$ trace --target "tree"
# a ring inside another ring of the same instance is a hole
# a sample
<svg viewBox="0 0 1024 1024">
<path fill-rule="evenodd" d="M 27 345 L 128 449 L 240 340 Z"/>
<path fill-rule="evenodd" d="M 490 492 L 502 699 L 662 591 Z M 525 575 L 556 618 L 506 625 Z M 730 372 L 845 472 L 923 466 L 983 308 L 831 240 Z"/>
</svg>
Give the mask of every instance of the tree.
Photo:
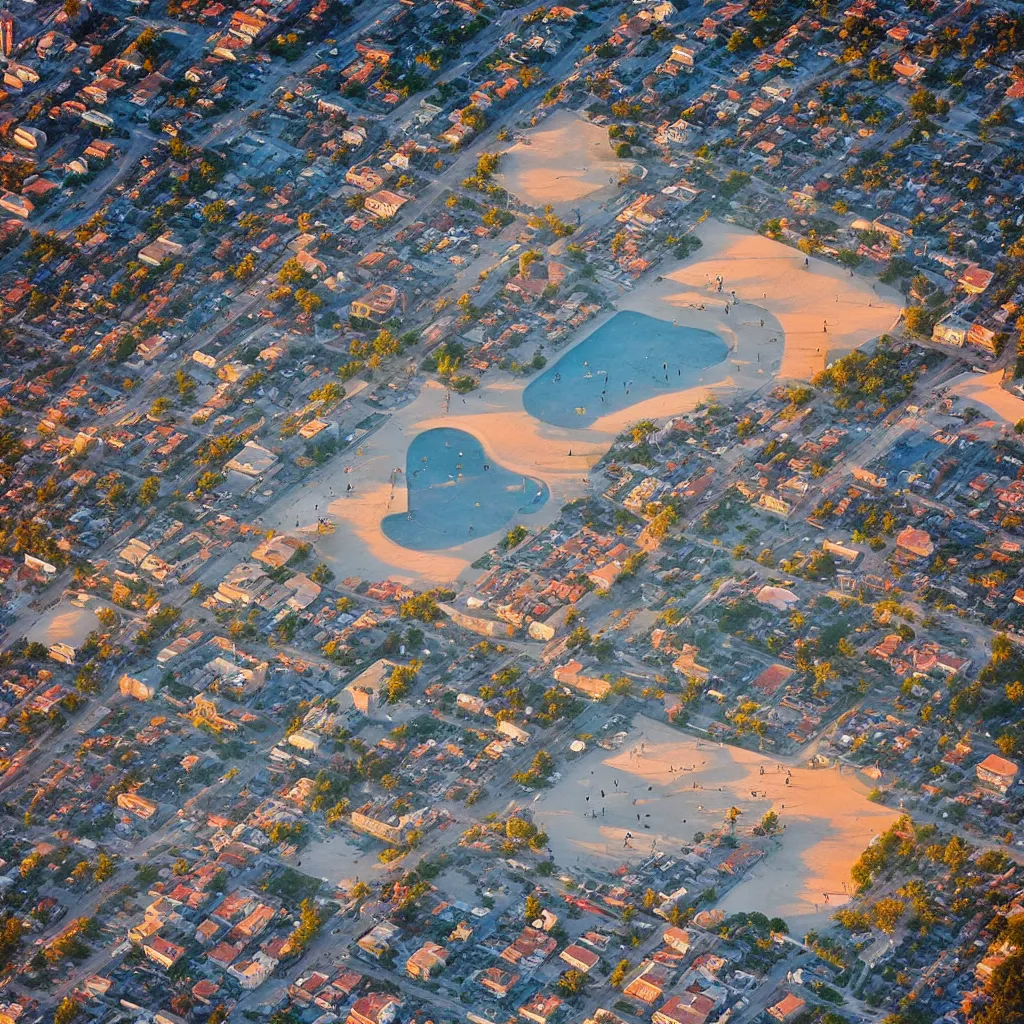
<svg viewBox="0 0 1024 1024">
<path fill-rule="evenodd" d="M 323 306 L 323 301 L 317 293 L 311 290 L 303 288 L 298 288 L 294 294 L 294 300 L 304 314 L 310 315 Z"/>
<path fill-rule="evenodd" d="M 323 923 L 323 918 L 319 910 L 310 898 L 305 898 L 300 905 L 300 921 L 291 934 L 289 944 L 294 951 L 301 951 L 305 949 L 319 931 Z"/>
<path fill-rule="evenodd" d="M 562 994 L 570 998 L 575 998 L 581 995 L 585 990 L 587 983 L 587 977 L 585 973 L 576 969 L 570 969 L 563 974 L 555 985 L 556 989 Z"/>
<path fill-rule="evenodd" d="M 146 506 L 150 506 L 155 502 L 159 495 L 160 485 L 160 479 L 156 476 L 150 476 L 145 479 L 140 487 L 138 494 L 138 500 L 141 505 Z"/>
<path fill-rule="evenodd" d="M 395 704 L 402 700 L 410 691 L 417 675 L 422 665 L 421 661 L 414 660 L 407 666 L 396 665 L 393 669 L 385 687 L 388 703 Z"/>
<path fill-rule="evenodd" d="M 920 119 L 936 113 L 939 109 L 936 95 L 923 86 L 919 86 L 909 98 L 908 104 L 912 112 Z"/>
<path fill-rule="evenodd" d="M 278 272 L 277 277 L 279 284 L 284 285 L 300 285 L 304 284 L 309 280 L 309 276 L 305 270 L 296 258 L 290 258 L 282 266 Z"/>
<path fill-rule="evenodd" d="M 1024 1019 L 1024 949 L 1008 957 L 995 968 L 985 989 L 990 1001 L 973 1015 L 973 1024 L 1020 1024 Z"/>
<path fill-rule="evenodd" d="M 80 1012 L 81 1008 L 80 1003 L 70 996 L 66 996 L 58 1005 L 55 1011 L 53 1020 L 54 1024 L 70 1024 L 76 1019 Z"/>
<path fill-rule="evenodd" d="M 206 221 L 211 224 L 218 224 L 222 223 L 227 219 L 230 209 L 226 201 L 219 199 L 211 202 L 204 206 L 202 212 Z"/>
<path fill-rule="evenodd" d="M 877 901 L 871 908 L 871 914 L 874 925 L 880 930 L 887 934 L 892 934 L 896 928 L 905 911 L 905 904 L 900 900 L 893 898 L 884 898 Z"/>
<path fill-rule="evenodd" d="M 223 475 L 215 471 L 206 471 L 197 478 L 194 489 L 196 494 L 200 496 L 204 495 L 213 491 L 222 483 L 224 479 Z"/>
<path fill-rule="evenodd" d="M 611 987 L 616 989 L 621 988 L 623 981 L 631 969 L 631 965 L 628 959 L 621 959 L 613 970 L 609 978 L 609 983 Z"/>
<path fill-rule="evenodd" d="M 541 917 L 543 909 L 540 900 L 532 893 L 526 897 L 524 911 L 527 922 L 531 923 Z"/>
<path fill-rule="evenodd" d="M 912 306 L 904 309 L 904 318 L 907 329 L 913 333 L 923 336 L 930 335 L 935 322 L 935 316 L 931 311 L 922 306 Z"/>
<path fill-rule="evenodd" d="M 520 254 L 519 261 L 519 277 L 525 277 L 529 268 L 533 263 L 541 261 L 542 257 L 541 253 L 536 250 L 527 250 Z"/>
<path fill-rule="evenodd" d="M 942 861 L 955 874 L 968 860 L 971 852 L 970 847 L 958 836 L 953 836 L 946 845 L 943 852 Z"/>
<path fill-rule="evenodd" d="M 413 618 L 428 623 L 433 622 L 442 615 L 436 601 L 430 593 L 425 593 L 416 596 L 400 604 L 400 618 L 405 619 Z"/>
<path fill-rule="evenodd" d="M 745 48 L 747 44 L 747 38 L 745 32 L 741 29 L 736 29 L 730 37 L 726 45 L 727 52 L 735 54 L 739 52 Z"/>
<path fill-rule="evenodd" d="M 97 884 L 101 884 L 110 878 L 115 873 L 115 865 L 113 859 L 104 852 L 100 852 L 96 865 L 93 871 L 93 876 L 94 880 Z"/>
<path fill-rule="evenodd" d="M 234 268 L 233 274 L 236 279 L 242 281 L 248 280 L 255 272 L 257 266 L 255 256 L 251 253 L 247 253 Z"/>
<path fill-rule="evenodd" d="M 176 386 L 180 397 L 184 400 L 189 400 L 198 386 L 195 380 L 190 374 L 180 369 L 176 371 L 175 378 Z"/>
</svg>

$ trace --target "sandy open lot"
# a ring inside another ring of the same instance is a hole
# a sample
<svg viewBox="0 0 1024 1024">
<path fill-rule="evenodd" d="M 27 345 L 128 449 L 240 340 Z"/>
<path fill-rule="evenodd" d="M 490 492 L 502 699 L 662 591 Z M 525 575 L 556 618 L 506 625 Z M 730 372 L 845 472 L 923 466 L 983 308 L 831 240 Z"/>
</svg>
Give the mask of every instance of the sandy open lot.
<svg viewBox="0 0 1024 1024">
<path fill-rule="evenodd" d="M 262 524 L 281 530 L 301 531 L 340 577 L 357 574 L 374 580 L 389 577 L 414 582 L 452 582 L 497 541 L 501 531 L 440 552 L 419 552 L 396 545 L 383 534 L 379 525 L 384 516 L 407 511 L 407 494 L 403 475 L 398 478 L 392 497 L 391 476 L 394 467 L 406 470 L 406 452 L 412 439 L 423 430 L 444 426 L 466 430 L 477 438 L 493 462 L 543 481 L 550 490 L 549 500 L 534 513 L 515 516 L 513 520 L 535 530 L 555 519 L 563 503 L 588 491 L 588 469 L 607 451 L 608 436 L 595 431 L 570 431 L 544 424 L 527 415 L 522 408 L 522 381 L 503 377 L 462 398 L 453 394 L 448 415 L 444 411 L 444 387 L 428 380 L 419 396 L 360 446 L 313 473 L 303 485 L 270 508 Z M 335 525 L 334 533 L 316 535 L 316 516 L 326 514 Z M 354 490 L 346 494 L 346 483 L 352 483 Z"/>
<path fill-rule="evenodd" d="M 49 646 L 59 641 L 75 646 L 81 645 L 90 633 L 100 627 L 99 619 L 91 608 L 62 601 L 37 619 L 27 632 L 27 639 L 31 642 L 39 642 Z"/>
<path fill-rule="evenodd" d="M 735 226 L 708 221 L 697 229 L 704 245 L 692 259 L 667 265 L 661 276 L 619 296 L 616 307 L 719 333 L 731 348 L 725 361 L 702 372 L 697 386 L 655 397 L 599 419 L 589 428 L 561 428 L 537 421 L 523 410 L 522 391 L 529 380 L 490 371 L 479 389 L 462 399 L 455 394 L 445 414 L 443 386 L 428 380 L 420 394 L 354 451 L 330 462 L 267 511 L 262 525 L 308 535 L 339 577 L 393 578 L 436 584 L 474 574 L 469 565 L 496 542 L 501 531 L 440 552 L 418 552 L 396 545 L 382 534 L 379 523 L 384 516 L 408 510 L 404 477 L 399 475 L 392 495 L 392 470 L 405 470 L 408 445 L 420 431 L 444 425 L 475 434 L 491 461 L 544 482 L 551 492 L 548 502 L 533 513 L 514 517 L 532 530 L 552 522 L 564 502 L 589 491 L 588 470 L 601 458 L 615 434 L 642 417 L 658 418 L 689 411 L 712 391 L 725 397 L 754 390 L 776 377 L 807 379 L 823 367 L 827 356 L 847 352 L 889 329 L 900 311 L 895 293 L 816 259 L 805 270 L 801 253 Z M 584 327 L 572 342 L 548 358 L 557 358 L 615 313 L 615 308 Z M 327 515 L 336 528 L 331 534 L 316 535 L 317 515 Z M 723 275 L 723 292 L 715 291 L 714 278 Z"/>
<path fill-rule="evenodd" d="M 619 308 L 636 310 L 684 325 L 717 332 L 730 343 L 731 353 L 725 362 L 708 370 L 703 383 L 724 392 L 757 388 L 773 376 L 806 381 L 826 366 L 827 362 L 862 345 L 892 328 L 903 305 L 897 292 L 825 261 L 811 258 L 805 269 L 803 253 L 734 225 L 709 220 L 695 230 L 704 245 L 689 260 L 661 265 L 659 278 L 651 277 L 616 301 Z M 667 396 L 634 411 L 640 415 L 667 415 L 680 410 L 668 406 L 673 396 Z M 716 277 L 723 277 L 722 292 L 717 291 Z"/>
<path fill-rule="evenodd" d="M 978 407 L 984 413 L 1011 426 L 1024 418 L 1024 400 L 1016 395 L 1001 388 L 1002 370 L 997 370 L 986 374 L 967 372 L 950 382 L 949 393 L 959 398 L 961 408 L 971 405 Z"/>
<path fill-rule="evenodd" d="M 593 124 L 576 113 L 560 108 L 538 127 L 528 132 L 526 138 L 504 152 L 497 180 L 508 191 L 524 202 L 539 208 L 550 203 L 560 215 L 566 215 L 572 206 L 583 200 L 599 202 L 613 195 L 620 176 L 634 166 L 629 160 L 620 160 L 613 154 L 606 128 Z"/>
<path fill-rule="evenodd" d="M 776 846 L 718 905 L 728 912 L 757 910 L 786 918 L 795 934 L 825 921 L 834 908 L 845 901 L 844 883 L 849 883 L 849 868 L 872 839 L 895 819 L 896 813 L 866 800 L 867 788 L 851 775 L 831 769 L 814 770 L 794 765 L 789 787 L 775 757 L 696 740 L 666 725 L 641 716 L 619 751 L 612 753 L 596 748 L 568 767 L 556 787 L 541 794 L 532 806 L 538 822 L 547 831 L 556 863 L 567 868 L 588 862 L 606 869 L 646 857 L 654 847 L 674 853 L 693 840 L 694 833 L 721 827 L 731 805 L 742 811 L 734 832 L 741 843 L 767 810 L 777 811 L 785 828 Z M 629 849 L 623 846 L 626 830 L 633 834 Z"/>
<path fill-rule="evenodd" d="M 346 880 L 378 881 L 386 874 L 391 866 L 382 864 L 376 856 L 381 845 L 367 839 L 367 850 L 361 850 L 343 834 L 336 834 L 324 839 L 313 842 L 290 859 L 289 863 L 308 875 L 321 878 L 334 885 Z"/>
</svg>

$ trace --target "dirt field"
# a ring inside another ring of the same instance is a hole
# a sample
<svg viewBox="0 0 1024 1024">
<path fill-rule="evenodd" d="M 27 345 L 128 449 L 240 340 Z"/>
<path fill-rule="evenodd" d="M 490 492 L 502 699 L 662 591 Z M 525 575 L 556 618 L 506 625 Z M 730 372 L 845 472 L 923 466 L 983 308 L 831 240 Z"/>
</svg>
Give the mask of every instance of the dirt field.
<svg viewBox="0 0 1024 1024">
<path fill-rule="evenodd" d="M 867 789 L 854 776 L 834 770 L 784 765 L 793 773 L 789 786 L 777 760 L 749 751 L 693 739 L 669 726 L 641 717 L 619 751 L 612 753 L 596 748 L 569 767 L 556 787 L 541 794 L 532 806 L 539 824 L 548 832 L 556 863 L 568 868 L 589 862 L 606 869 L 648 856 L 653 848 L 677 852 L 682 845 L 692 843 L 694 832 L 721 828 L 732 805 L 742 812 L 734 830 L 740 840 L 768 809 L 779 814 L 784 827 L 777 850 L 759 863 L 719 904 L 727 912 L 756 910 L 784 917 L 796 932 L 822 922 L 844 899 L 844 883 L 849 883 L 849 869 L 872 838 L 896 819 L 893 811 L 867 801 Z M 624 847 L 627 830 L 635 837 Z"/>
</svg>

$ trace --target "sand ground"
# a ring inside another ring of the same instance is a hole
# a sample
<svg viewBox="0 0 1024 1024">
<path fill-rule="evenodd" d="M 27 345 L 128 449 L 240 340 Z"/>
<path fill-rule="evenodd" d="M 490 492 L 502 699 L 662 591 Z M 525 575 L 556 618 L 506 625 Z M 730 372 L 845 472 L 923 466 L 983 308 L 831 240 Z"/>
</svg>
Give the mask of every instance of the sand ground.
<svg viewBox="0 0 1024 1024">
<path fill-rule="evenodd" d="M 582 201 L 598 203 L 614 195 L 619 177 L 635 166 L 628 160 L 620 160 L 613 154 L 606 127 L 597 126 L 575 112 L 559 108 L 539 126 L 527 133 L 525 137 L 503 153 L 497 181 L 508 191 L 524 202 L 539 208 L 549 203 L 563 217 Z"/>
<path fill-rule="evenodd" d="M 717 905 L 728 912 L 757 910 L 786 918 L 795 934 L 822 923 L 846 898 L 850 867 L 873 837 L 895 820 L 896 813 L 866 800 L 867 788 L 852 774 L 785 763 L 793 773 L 789 787 L 773 756 L 694 739 L 666 725 L 640 716 L 620 749 L 613 753 L 596 748 L 563 770 L 564 778 L 552 789 L 539 794 L 532 806 L 538 823 L 548 832 L 556 864 L 569 868 L 590 863 L 605 870 L 649 856 L 653 847 L 673 853 L 693 841 L 694 833 L 722 827 L 730 806 L 742 811 L 734 830 L 739 842 L 750 841 L 749 831 L 769 809 L 778 813 L 785 828 L 769 854 Z M 623 846 L 627 829 L 633 836 L 628 849 Z"/>
<path fill-rule="evenodd" d="M 392 496 L 391 478 L 394 467 L 406 472 L 406 452 L 412 439 L 422 431 L 443 426 L 466 430 L 478 439 L 492 462 L 543 481 L 551 491 L 548 501 L 534 512 L 513 517 L 532 531 L 552 522 L 565 502 L 588 491 L 590 469 L 608 448 L 608 436 L 594 431 L 570 431 L 541 423 L 524 413 L 521 395 L 524 382 L 504 376 L 463 398 L 453 394 L 447 415 L 444 409 L 444 388 L 435 381 L 427 381 L 418 397 L 361 445 L 310 476 L 301 486 L 269 509 L 262 524 L 281 530 L 297 530 L 314 541 L 319 555 L 330 564 L 338 576 L 360 575 L 370 579 L 393 578 L 410 582 L 447 583 L 455 580 L 481 555 L 493 546 L 499 532 L 441 552 L 409 550 L 389 540 L 379 528 L 385 515 L 408 511 L 404 476 L 399 477 Z M 316 517 L 325 513 L 336 526 L 332 533 L 316 535 Z M 352 483 L 354 491 L 345 493 L 346 483 Z"/>
<path fill-rule="evenodd" d="M 806 381 L 826 367 L 827 363 L 892 329 L 902 305 L 898 292 L 822 260 L 810 258 L 805 269 L 803 253 L 740 227 L 709 220 L 695 229 L 703 247 L 687 260 L 663 264 L 658 275 L 616 299 L 618 308 L 636 310 L 683 325 L 718 332 L 732 349 L 725 362 L 705 371 L 698 393 L 711 386 L 718 393 L 752 390 L 774 377 Z M 681 411 L 679 394 L 662 396 L 632 409 L 632 418 L 669 415 Z M 718 292 L 715 279 L 723 276 L 722 292 Z M 687 395 L 684 408 L 693 399 Z"/>
<path fill-rule="evenodd" d="M 1000 385 L 1003 370 L 997 370 L 984 374 L 970 372 L 964 373 L 950 382 L 949 392 L 962 400 L 960 406 L 973 405 L 1006 424 L 1013 425 L 1024 417 L 1024 400 L 1016 395 L 1003 389 Z"/>
<path fill-rule="evenodd" d="M 633 309 L 676 323 L 718 332 L 731 347 L 726 361 L 703 372 L 697 386 L 653 398 L 602 418 L 586 429 L 556 427 L 537 421 L 523 410 L 522 391 L 529 380 L 490 371 L 479 389 L 463 399 L 454 394 L 446 414 L 442 385 L 430 380 L 412 403 L 397 411 L 360 448 L 328 463 L 265 513 L 263 525 L 308 535 L 339 577 L 354 575 L 436 584 L 474 575 L 470 563 L 494 545 L 501 532 L 440 552 L 417 552 L 392 543 L 379 529 L 383 516 L 408 510 L 404 480 L 400 475 L 392 497 L 391 477 L 396 467 L 404 472 L 407 448 L 418 432 L 440 426 L 459 428 L 476 436 L 493 462 L 543 481 L 551 491 L 549 501 L 535 512 L 514 518 L 533 530 L 553 521 L 563 503 L 589 491 L 589 470 L 606 451 L 614 435 L 642 417 L 656 418 L 687 412 L 712 391 L 726 396 L 750 392 L 777 377 L 808 379 L 825 365 L 826 356 L 847 352 L 890 328 L 899 313 L 895 293 L 816 259 L 805 270 L 801 253 L 733 225 L 708 220 L 697 229 L 704 245 L 692 259 L 671 263 L 660 275 L 619 296 L 615 308 L 585 326 L 552 360 L 582 340 L 619 309 Z M 326 515 L 334 525 L 333 533 L 316 535 L 317 516 Z M 725 278 L 721 294 L 712 283 L 719 273 Z M 345 483 L 352 483 L 355 491 L 346 495 Z"/>
<path fill-rule="evenodd" d="M 380 863 L 376 855 L 381 845 L 369 841 L 367 850 L 361 850 L 343 835 L 335 834 L 323 840 L 315 841 L 294 856 L 290 861 L 306 874 L 324 879 L 328 884 L 337 884 L 345 879 L 379 880 L 387 873 L 389 866 Z"/>
<path fill-rule="evenodd" d="M 62 642 L 77 646 L 83 643 L 90 632 L 100 628 L 99 619 L 91 608 L 62 601 L 38 618 L 26 635 L 29 642 L 40 642 L 48 646 L 58 642 Z"/>
</svg>

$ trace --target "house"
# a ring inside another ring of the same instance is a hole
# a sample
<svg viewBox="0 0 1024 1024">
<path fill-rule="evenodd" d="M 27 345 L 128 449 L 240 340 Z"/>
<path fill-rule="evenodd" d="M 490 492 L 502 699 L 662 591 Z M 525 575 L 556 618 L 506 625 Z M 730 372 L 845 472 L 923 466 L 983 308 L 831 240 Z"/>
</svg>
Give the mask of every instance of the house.
<svg viewBox="0 0 1024 1024">
<path fill-rule="evenodd" d="M 117 797 L 117 805 L 144 820 L 151 818 L 158 811 L 158 804 L 134 793 L 120 793 Z"/>
<path fill-rule="evenodd" d="M 300 729 L 287 735 L 287 740 L 288 744 L 305 753 L 309 753 L 315 755 L 319 754 L 321 738 L 318 734 L 304 729 Z"/>
<path fill-rule="evenodd" d="M 496 724 L 496 731 L 501 735 L 522 744 L 527 744 L 530 740 L 530 733 L 525 729 L 508 720 L 503 720 Z"/>
<path fill-rule="evenodd" d="M 980 295 L 987 289 L 994 277 L 994 272 L 972 263 L 962 272 L 957 282 L 969 295 Z"/>
<path fill-rule="evenodd" d="M 608 590 L 616 581 L 623 571 L 624 565 L 617 561 L 612 561 L 591 571 L 587 574 L 587 578 L 598 588 L 602 590 Z"/>
<path fill-rule="evenodd" d="M 639 971 L 622 992 L 629 997 L 650 1005 L 661 998 L 670 981 L 671 973 L 667 967 L 652 960 L 644 961 Z"/>
<path fill-rule="evenodd" d="M 225 470 L 237 472 L 253 478 L 260 477 L 275 465 L 279 458 L 274 453 L 253 441 L 247 441 L 241 450 L 223 466 Z"/>
<path fill-rule="evenodd" d="M 664 1005 L 652 1015 L 652 1024 L 704 1024 L 716 1005 L 716 1001 L 703 992 L 684 991 L 680 994 L 670 997 Z"/>
<path fill-rule="evenodd" d="M 710 678 L 711 673 L 709 669 L 699 664 L 696 660 L 699 651 L 694 645 L 684 644 L 680 655 L 673 661 L 672 666 L 677 672 L 686 677 L 706 681 Z"/>
<path fill-rule="evenodd" d="M 391 285 L 385 284 L 377 284 L 350 304 L 350 315 L 355 318 L 368 320 L 378 323 L 383 322 L 388 319 L 399 304 L 401 293 Z"/>
<path fill-rule="evenodd" d="M 408 199 L 400 194 L 387 190 L 381 190 L 369 196 L 365 201 L 364 209 L 373 215 L 387 220 L 395 216 Z"/>
<path fill-rule="evenodd" d="M 500 998 L 505 998 L 519 980 L 519 975 L 514 973 L 505 971 L 497 967 L 488 967 L 479 973 L 477 980 L 481 986 L 492 992 Z"/>
<path fill-rule="evenodd" d="M 262 951 L 257 951 L 251 959 L 241 960 L 227 967 L 227 973 L 235 979 L 243 990 L 252 990 L 259 987 L 273 972 L 279 962 Z"/>
<path fill-rule="evenodd" d="M 584 674 L 582 664 L 574 659 L 564 665 L 558 666 L 553 670 L 552 674 L 555 681 L 578 690 L 597 700 L 603 699 L 611 689 L 611 684 L 604 679 Z"/>
<path fill-rule="evenodd" d="M 943 317 L 934 325 L 932 333 L 932 340 L 936 342 L 961 347 L 966 343 L 970 326 L 970 322 L 955 313 L 950 313 Z"/>
<path fill-rule="evenodd" d="M 388 843 L 399 844 L 404 843 L 406 826 L 412 819 L 411 815 L 395 816 L 388 803 L 375 805 L 369 804 L 351 812 L 350 822 L 355 829 Z"/>
<path fill-rule="evenodd" d="M 767 1013 L 774 1019 L 782 1024 L 787 1024 L 802 1013 L 806 1005 L 805 1001 L 791 993 L 787 993 L 778 1002 L 767 1008 Z"/>
<path fill-rule="evenodd" d="M 34 211 L 34 204 L 27 198 L 4 189 L 0 189 L 0 209 L 23 219 L 28 219 Z"/>
<path fill-rule="evenodd" d="M 562 1000 L 556 995 L 539 992 L 519 1008 L 518 1012 L 520 1016 L 534 1024 L 545 1024 L 556 1015 L 562 1004 Z"/>
<path fill-rule="evenodd" d="M 172 967 L 185 954 L 185 949 L 158 936 L 154 936 L 143 944 L 143 950 L 148 958 L 166 969 Z"/>
<path fill-rule="evenodd" d="M 685 67 L 692 69 L 695 65 L 695 61 L 699 51 L 695 47 L 679 44 L 674 44 L 669 59 Z"/>
<path fill-rule="evenodd" d="M 995 754 L 990 754 L 976 766 L 976 776 L 980 782 L 997 790 L 1001 793 L 1005 794 L 1015 781 L 1019 772 L 1019 766 L 1013 761 Z"/>
<path fill-rule="evenodd" d="M 351 1009 L 346 1020 L 346 1024 L 391 1024 L 395 1019 L 402 1004 L 401 1000 L 395 996 L 388 994 L 373 992 L 356 1000 Z"/>
<path fill-rule="evenodd" d="M 783 685 L 795 674 L 795 670 L 782 664 L 772 664 L 765 669 L 752 681 L 752 686 L 766 696 L 773 696 L 778 690 Z"/>
<path fill-rule="evenodd" d="M 685 929 L 674 926 L 667 928 L 662 938 L 663 943 L 680 954 L 687 954 L 694 944 L 693 937 L 690 932 Z"/>
<path fill-rule="evenodd" d="M 486 703 L 479 697 L 475 695 L 464 693 L 459 693 L 456 699 L 456 706 L 461 711 L 472 714 L 482 714 Z"/>
<path fill-rule="evenodd" d="M 346 182 L 371 193 L 381 188 L 384 183 L 384 178 L 375 170 L 368 166 L 353 165 L 346 173 L 345 178 Z"/>
<path fill-rule="evenodd" d="M 284 566 L 304 547 L 303 542 L 286 534 L 277 534 L 262 541 L 254 550 L 252 554 L 253 559 L 276 569 Z"/>
<path fill-rule="evenodd" d="M 166 260 L 179 255 L 186 249 L 184 245 L 172 239 L 168 233 L 164 233 L 155 240 L 141 249 L 138 254 L 140 260 L 152 267 L 160 267 Z"/>
<path fill-rule="evenodd" d="M 540 962 L 552 954 L 558 946 L 556 940 L 541 930 L 526 925 L 522 930 L 517 938 L 499 954 L 501 959 L 514 965 L 524 961 Z"/>
<path fill-rule="evenodd" d="M 571 967 L 584 973 L 589 973 L 600 961 L 600 957 L 595 953 L 576 944 L 570 944 L 560 954 L 560 958 Z"/>
<path fill-rule="evenodd" d="M 926 558 L 931 556 L 934 551 L 934 544 L 927 532 L 908 526 L 898 534 L 896 539 L 898 551 L 919 558 Z"/>
<path fill-rule="evenodd" d="M 1004 336 L 1001 331 L 996 330 L 981 323 L 973 322 L 969 328 L 967 339 L 969 343 L 981 349 L 994 355 L 999 353 L 1001 340 Z"/>
<path fill-rule="evenodd" d="M 576 275 L 566 265 L 553 261 L 543 262 L 535 261 L 523 266 L 521 261 L 519 272 L 510 278 L 504 288 L 509 293 L 517 295 L 528 301 L 533 301 L 543 296 L 547 288 L 556 289 L 564 283 L 572 283 Z"/>
<path fill-rule="evenodd" d="M 411 978 L 427 979 L 441 972 L 446 965 L 449 951 L 440 945 L 428 941 L 411 955 L 406 962 L 406 972 Z"/>
</svg>

